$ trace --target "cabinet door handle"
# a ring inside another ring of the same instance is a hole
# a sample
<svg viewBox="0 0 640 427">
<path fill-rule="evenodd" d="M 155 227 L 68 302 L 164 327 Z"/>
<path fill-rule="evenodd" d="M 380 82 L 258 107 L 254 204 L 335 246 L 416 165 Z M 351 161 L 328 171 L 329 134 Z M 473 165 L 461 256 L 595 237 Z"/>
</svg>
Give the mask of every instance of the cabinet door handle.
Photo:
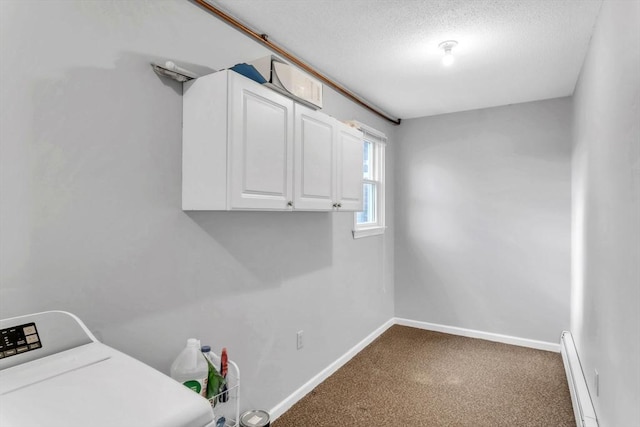
<svg viewBox="0 0 640 427">
<path fill-rule="evenodd" d="M 339 208 L 343 207 L 342 206 L 341 203 L 338 203 L 337 206 Z"/>
<path fill-rule="evenodd" d="M 293 201 L 288 201 L 287 206 L 289 207 L 293 207 Z"/>
<path fill-rule="evenodd" d="M 339 207 L 338 206 L 338 204 L 337 203 L 333 203 L 332 207 L 335 208 Z"/>
</svg>

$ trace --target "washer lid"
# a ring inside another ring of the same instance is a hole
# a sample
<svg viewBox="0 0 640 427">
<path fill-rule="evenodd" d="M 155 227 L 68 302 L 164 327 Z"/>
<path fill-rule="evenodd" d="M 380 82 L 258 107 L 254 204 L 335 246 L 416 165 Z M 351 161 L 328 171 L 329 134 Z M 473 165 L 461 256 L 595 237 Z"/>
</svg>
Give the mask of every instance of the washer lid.
<svg viewBox="0 0 640 427">
<path fill-rule="evenodd" d="M 43 425 L 64 427 L 85 426 L 104 427 L 138 425 L 154 427 L 210 426 L 214 424 L 213 412 L 207 400 L 160 372 L 126 355 L 103 344 L 95 342 L 0 371 L 0 425 Z"/>
</svg>

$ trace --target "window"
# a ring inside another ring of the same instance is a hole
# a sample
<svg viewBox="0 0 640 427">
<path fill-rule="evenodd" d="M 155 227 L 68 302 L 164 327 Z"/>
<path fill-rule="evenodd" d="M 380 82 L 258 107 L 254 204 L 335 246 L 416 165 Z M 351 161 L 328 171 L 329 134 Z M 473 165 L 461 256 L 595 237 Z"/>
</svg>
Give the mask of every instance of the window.
<svg viewBox="0 0 640 427">
<path fill-rule="evenodd" d="M 355 121 L 356 126 L 362 130 L 364 134 L 363 179 L 363 203 L 364 211 L 354 214 L 354 224 L 353 237 L 358 238 L 368 236 L 383 234 L 385 229 L 385 191 L 384 184 L 385 156 L 386 137 L 383 133 Z"/>
</svg>

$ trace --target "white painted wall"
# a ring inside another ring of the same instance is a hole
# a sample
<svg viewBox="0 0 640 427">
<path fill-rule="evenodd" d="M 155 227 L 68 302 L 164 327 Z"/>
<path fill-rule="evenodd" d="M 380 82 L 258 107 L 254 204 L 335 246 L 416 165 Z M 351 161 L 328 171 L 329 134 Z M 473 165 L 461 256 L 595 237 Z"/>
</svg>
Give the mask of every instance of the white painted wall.
<svg viewBox="0 0 640 427">
<path fill-rule="evenodd" d="M 155 76 L 149 62 L 169 59 L 217 69 L 266 55 L 270 52 L 187 1 L 4 1 L 0 1 L 0 172 L 0 317 L 52 309 L 68 310 L 78 315 L 102 341 L 166 372 L 188 337 L 197 337 L 217 350 L 226 345 L 242 370 L 242 408 L 271 408 L 393 316 L 393 226 L 382 236 L 353 241 L 351 213 L 186 213 L 181 210 L 181 84 Z M 325 111 L 341 119 L 357 119 L 388 134 L 392 142 L 395 128 L 326 88 Z M 305 330 L 305 348 L 296 352 L 296 330 Z"/>
<path fill-rule="evenodd" d="M 600 427 L 632 426 L 640 424 L 640 1 L 604 1 L 574 96 L 574 140 L 572 166 L 573 261 L 571 327 Z M 594 386 L 594 372 L 597 368 L 600 376 L 599 396 Z"/>
<path fill-rule="evenodd" d="M 571 98 L 557 99 L 408 120 L 400 126 L 396 154 L 396 186 L 395 305 L 396 316 L 421 321 L 557 343 L 562 330 L 569 326 L 570 271 L 570 134 Z"/>
</svg>

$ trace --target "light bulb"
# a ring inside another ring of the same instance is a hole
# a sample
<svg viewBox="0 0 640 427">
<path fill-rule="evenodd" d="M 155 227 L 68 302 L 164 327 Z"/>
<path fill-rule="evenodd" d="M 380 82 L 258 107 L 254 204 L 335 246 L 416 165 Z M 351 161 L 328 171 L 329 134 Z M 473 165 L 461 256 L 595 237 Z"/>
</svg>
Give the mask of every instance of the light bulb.
<svg viewBox="0 0 640 427">
<path fill-rule="evenodd" d="M 458 42 L 454 40 L 450 40 L 439 43 L 438 47 L 444 50 L 444 55 L 442 59 L 443 66 L 451 66 L 454 62 L 454 57 L 452 53 L 452 49 L 458 45 Z"/>
<path fill-rule="evenodd" d="M 450 49 L 449 49 L 445 51 L 445 54 L 442 59 L 442 62 L 444 66 L 449 66 L 453 64 L 455 59 Z"/>
</svg>

